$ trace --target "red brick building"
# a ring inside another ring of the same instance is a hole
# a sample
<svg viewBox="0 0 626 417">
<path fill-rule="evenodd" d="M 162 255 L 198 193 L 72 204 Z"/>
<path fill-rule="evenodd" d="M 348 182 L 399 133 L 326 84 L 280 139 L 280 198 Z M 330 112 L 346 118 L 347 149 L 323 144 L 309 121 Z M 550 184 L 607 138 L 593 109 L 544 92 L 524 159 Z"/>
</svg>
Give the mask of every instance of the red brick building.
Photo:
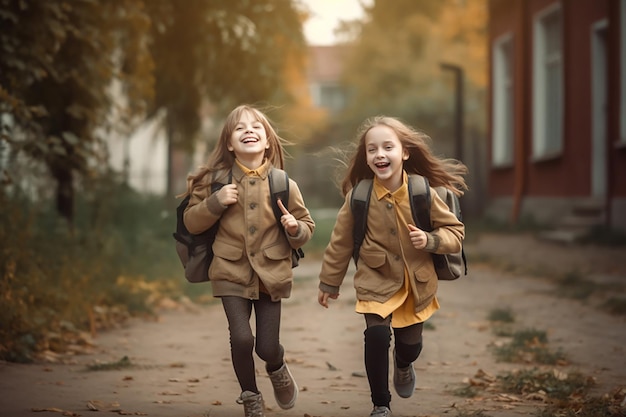
<svg viewBox="0 0 626 417">
<path fill-rule="evenodd" d="M 626 0 L 489 0 L 490 93 L 489 108 L 489 215 L 515 221 L 526 218 L 574 232 L 576 224 L 599 224 L 626 230 Z"/>
</svg>

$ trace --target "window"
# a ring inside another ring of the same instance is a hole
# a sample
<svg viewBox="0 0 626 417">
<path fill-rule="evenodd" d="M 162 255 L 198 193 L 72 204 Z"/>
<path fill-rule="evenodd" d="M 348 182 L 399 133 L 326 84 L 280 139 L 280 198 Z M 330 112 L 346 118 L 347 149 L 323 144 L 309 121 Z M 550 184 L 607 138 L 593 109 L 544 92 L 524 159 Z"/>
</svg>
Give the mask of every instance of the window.
<svg viewBox="0 0 626 417">
<path fill-rule="evenodd" d="M 619 22 L 620 32 L 620 47 L 621 51 L 620 56 L 620 75 L 621 73 L 620 82 L 621 87 L 620 100 L 620 133 L 619 142 L 621 146 L 626 145 L 626 0 L 621 0 L 619 5 L 620 9 L 620 18 Z"/>
<path fill-rule="evenodd" d="M 514 135 L 513 90 L 513 46 L 512 35 L 508 34 L 499 38 L 494 42 L 493 51 L 493 91 L 492 104 L 493 108 L 492 127 L 492 161 L 494 166 L 510 166 L 513 162 Z"/>
<path fill-rule="evenodd" d="M 326 83 L 324 84 L 316 84 L 311 86 L 311 94 L 313 98 L 313 101 L 316 106 L 325 108 L 332 111 L 342 110 L 345 106 L 346 96 L 343 89 L 340 85 L 333 83 Z"/>
<path fill-rule="evenodd" d="M 555 5 L 537 16 L 534 23 L 533 44 L 534 57 L 533 68 L 533 159 L 541 159 L 553 157 L 560 154 L 563 149 L 563 109 L 564 105 L 563 88 L 562 38 L 561 21 L 561 10 L 559 4 Z"/>
</svg>

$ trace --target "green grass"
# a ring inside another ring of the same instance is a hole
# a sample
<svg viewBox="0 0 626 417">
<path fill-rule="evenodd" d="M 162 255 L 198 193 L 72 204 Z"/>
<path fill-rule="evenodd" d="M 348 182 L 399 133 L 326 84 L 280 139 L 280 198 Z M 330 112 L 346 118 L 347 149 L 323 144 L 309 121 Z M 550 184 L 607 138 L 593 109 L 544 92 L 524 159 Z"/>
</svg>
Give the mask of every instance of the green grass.
<svg viewBox="0 0 626 417">
<path fill-rule="evenodd" d="M 552 364 L 557 364 L 566 360 L 565 354 L 560 349 L 555 352 L 549 349 L 547 337 L 545 332 L 533 329 L 526 329 L 514 333 L 510 342 L 504 345 L 495 347 L 494 351 L 496 358 L 500 361 L 514 363 L 527 363 Z"/>
<path fill-rule="evenodd" d="M 608 312 L 615 315 L 626 315 L 626 298 L 621 297 L 610 297 L 602 306 L 603 309 Z"/>
<path fill-rule="evenodd" d="M 505 374 L 498 377 L 499 386 L 506 392 L 519 395 L 525 395 L 535 393 L 544 393 L 550 398 L 564 400 L 574 396 L 583 396 L 593 385 L 593 379 L 586 377 L 578 372 L 568 373 L 553 371 L 541 371 L 537 369 L 523 369 Z"/>
<path fill-rule="evenodd" d="M 328 244 L 336 219 L 336 214 L 337 210 L 329 209 L 318 210 L 312 209 L 311 213 L 316 225 L 314 233 L 310 241 L 304 246 L 305 256 L 309 254 L 316 256 L 320 256 L 323 252 Z"/>
<path fill-rule="evenodd" d="M 117 370 L 130 368 L 134 366 L 130 359 L 126 355 L 119 360 L 114 362 L 100 363 L 86 366 L 88 371 L 98 371 Z"/>
<path fill-rule="evenodd" d="M 488 320 L 492 322 L 509 323 L 513 323 L 515 320 L 514 315 L 511 309 L 507 307 L 508 308 L 496 308 L 491 310 L 488 316 Z"/>
</svg>

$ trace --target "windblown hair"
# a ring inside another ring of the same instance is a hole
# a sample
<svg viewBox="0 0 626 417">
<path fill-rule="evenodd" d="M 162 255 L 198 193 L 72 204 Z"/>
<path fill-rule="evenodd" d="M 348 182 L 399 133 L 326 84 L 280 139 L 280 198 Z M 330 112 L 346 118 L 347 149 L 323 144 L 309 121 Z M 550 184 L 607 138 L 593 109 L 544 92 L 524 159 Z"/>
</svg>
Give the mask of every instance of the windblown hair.
<svg viewBox="0 0 626 417">
<path fill-rule="evenodd" d="M 233 133 L 243 114 L 247 112 L 254 116 L 255 120 L 262 124 L 266 132 L 269 148 L 265 150 L 265 158 L 276 168 L 283 169 L 284 165 L 284 152 L 283 145 L 287 142 L 278 135 L 267 116 L 260 110 L 248 104 L 243 104 L 232 110 L 226 118 L 219 138 L 205 165 L 200 166 L 196 173 L 188 175 L 187 180 L 187 193 L 191 193 L 192 189 L 201 182 L 204 186 L 210 186 L 210 181 L 202 181 L 204 177 L 218 171 L 224 172 L 230 170 L 235 162 L 235 156 L 234 152 L 228 150 L 228 144 Z"/>
<path fill-rule="evenodd" d="M 443 186 L 449 189 L 459 196 L 463 195 L 468 188 L 464 178 L 468 171 L 466 165 L 455 159 L 437 157 L 432 152 L 430 147 L 431 139 L 427 134 L 418 131 L 394 117 L 382 116 L 377 116 L 368 119 L 361 125 L 357 132 L 357 147 L 352 157 L 348 163 L 347 173 L 341 184 L 341 189 L 344 196 L 362 179 L 374 177 L 374 173 L 367 164 L 365 144 L 365 138 L 371 128 L 382 125 L 391 128 L 397 135 L 402 145 L 409 154 L 409 158 L 403 162 L 403 168 L 409 174 L 414 173 L 427 177 L 432 187 Z"/>
</svg>

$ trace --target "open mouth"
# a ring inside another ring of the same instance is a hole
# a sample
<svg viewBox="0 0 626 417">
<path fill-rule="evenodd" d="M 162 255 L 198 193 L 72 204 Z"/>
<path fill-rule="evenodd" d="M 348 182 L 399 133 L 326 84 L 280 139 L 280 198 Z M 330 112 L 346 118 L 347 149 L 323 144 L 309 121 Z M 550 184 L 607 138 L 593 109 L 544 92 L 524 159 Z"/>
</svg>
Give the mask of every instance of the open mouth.
<svg viewBox="0 0 626 417">
<path fill-rule="evenodd" d="M 386 162 L 377 162 L 379 163 L 375 163 L 375 166 L 380 169 L 382 169 L 386 168 L 390 166 L 390 163 Z"/>
<path fill-rule="evenodd" d="M 242 140 L 242 143 L 246 144 L 251 143 L 257 143 L 258 141 L 258 139 L 253 137 L 247 137 Z"/>
</svg>

